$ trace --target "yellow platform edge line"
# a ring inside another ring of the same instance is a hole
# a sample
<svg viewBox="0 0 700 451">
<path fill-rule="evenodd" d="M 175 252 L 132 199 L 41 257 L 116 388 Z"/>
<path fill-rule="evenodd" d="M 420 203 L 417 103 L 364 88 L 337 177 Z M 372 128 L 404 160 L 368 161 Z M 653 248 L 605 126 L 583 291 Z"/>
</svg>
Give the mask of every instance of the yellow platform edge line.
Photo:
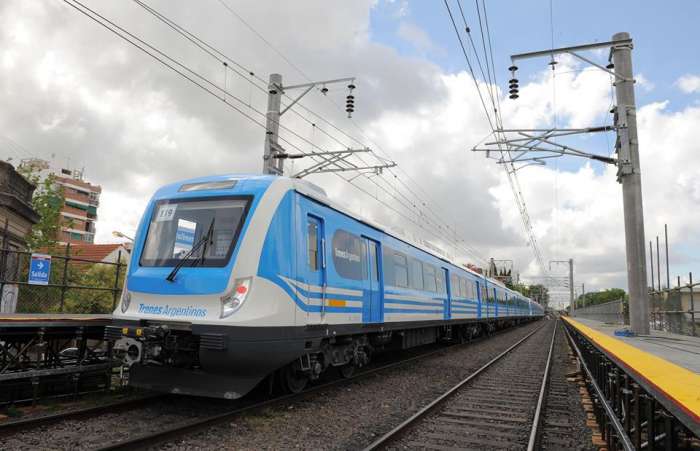
<svg viewBox="0 0 700 451">
<path fill-rule="evenodd" d="M 561 317 L 608 352 L 616 357 L 662 391 L 670 398 L 686 410 L 694 415 L 696 420 L 700 420 L 700 375 L 657 356 L 639 349 L 620 340 L 586 326 L 568 317 Z"/>
</svg>

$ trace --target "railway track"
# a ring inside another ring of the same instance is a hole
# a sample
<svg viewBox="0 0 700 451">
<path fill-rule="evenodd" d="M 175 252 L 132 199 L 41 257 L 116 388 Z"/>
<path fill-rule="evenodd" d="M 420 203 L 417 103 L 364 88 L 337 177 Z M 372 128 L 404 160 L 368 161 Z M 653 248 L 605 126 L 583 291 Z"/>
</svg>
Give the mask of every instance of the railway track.
<svg viewBox="0 0 700 451">
<path fill-rule="evenodd" d="M 297 401 L 325 389 L 356 381 L 381 372 L 442 353 L 463 345 L 454 345 L 446 348 L 441 347 L 362 371 L 347 379 L 338 379 L 313 386 L 300 393 L 265 399 L 242 399 L 231 403 L 230 408 L 217 408 L 214 414 L 184 420 L 156 431 L 133 435 L 122 440 L 109 442 L 96 449 L 111 450 L 142 449 L 160 444 L 232 419 L 242 414 L 285 403 L 293 400 Z M 107 404 L 101 406 L 58 413 L 51 415 L 16 421 L 10 423 L 0 424 L 0 437 L 68 420 L 88 418 L 98 415 L 148 406 L 149 401 L 154 401 L 170 396 L 162 394 Z M 494 334 L 473 339 L 468 345 L 494 338 Z M 496 334 L 497 335 L 512 329 L 506 329 Z"/>
<path fill-rule="evenodd" d="M 356 374 L 349 378 L 333 380 L 329 382 L 313 386 L 298 394 L 292 394 L 265 400 L 260 402 L 253 402 L 235 408 L 229 411 L 206 417 L 195 419 L 177 424 L 159 431 L 128 438 L 122 441 L 110 443 L 98 449 L 102 451 L 108 451 L 142 449 L 148 448 L 206 428 L 232 419 L 242 414 L 281 404 L 293 400 L 297 401 L 328 388 L 354 382 L 372 375 L 441 353 L 447 352 L 455 346 L 461 346 L 473 344 L 494 337 L 494 335 L 485 335 L 467 343 L 454 345 L 447 348 L 440 348 L 426 352 L 404 359 L 369 369 Z M 509 330 L 505 329 L 496 333 L 498 335 Z"/>
<path fill-rule="evenodd" d="M 87 418 L 105 413 L 112 413 L 134 408 L 138 408 L 149 403 L 159 399 L 163 399 L 171 395 L 159 393 L 153 393 L 141 397 L 122 400 L 113 401 L 98 405 L 84 408 L 72 409 L 60 412 L 17 420 L 0 423 L 0 437 L 43 426 L 54 424 L 63 421 Z"/>
<path fill-rule="evenodd" d="M 423 449 L 538 449 L 542 431 L 540 425 L 549 388 L 549 370 L 559 321 L 550 321 L 529 334 L 443 394 L 398 426 L 368 446 L 365 450 L 418 448 Z"/>
<path fill-rule="evenodd" d="M 573 410 L 578 407 L 575 401 L 572 406 L 572 399 L 577 400 L 580 396 L 577 385 L 567 381 L 567 377 L 571 376 L 578 372 L 578 368 L 571 361 L 569 355 L 570 351 L 562 324 L 560 324 L 555 341 L 546 400 L 542 416 L 541 431 L 539 442 L 539 450 L 581 449 L 581 441 L 590 442 L 590 449 L 596 449 L 589 438 L 590 430 L 586 426 L 582 431 L 580 414 Z"/>
</svg>

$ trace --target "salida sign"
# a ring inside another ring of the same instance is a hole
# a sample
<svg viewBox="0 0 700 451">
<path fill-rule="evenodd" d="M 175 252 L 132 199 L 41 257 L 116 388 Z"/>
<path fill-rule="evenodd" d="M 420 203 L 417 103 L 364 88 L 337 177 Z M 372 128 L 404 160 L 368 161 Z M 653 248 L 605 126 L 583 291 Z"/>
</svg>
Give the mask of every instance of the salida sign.
<svg viewBox="0 0 700 451">
<path fill-rule="evenodd" d="M 28 280 L 28 284 L 48 285 L 49 281 L 51 265 L 51 256 L 43 254 L 32 254 L 30 264 Z"/>
</svg>

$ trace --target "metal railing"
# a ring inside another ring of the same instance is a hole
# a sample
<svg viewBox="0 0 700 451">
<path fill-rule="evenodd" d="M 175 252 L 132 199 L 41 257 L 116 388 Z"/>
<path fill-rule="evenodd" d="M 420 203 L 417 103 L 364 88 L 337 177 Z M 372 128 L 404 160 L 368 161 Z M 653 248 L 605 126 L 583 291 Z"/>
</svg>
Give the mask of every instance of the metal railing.
<svg viewBox="0 0 700 451">
<path fill-rule="evenodd" d="M 113 311 L 120 297 L 124 279 L 126 263 L 122 262 L 122 252 L 118 251 L 117 262 L 101 261 L 81 258 L 79 254 L 71 255 L 71 247 L 69 243 L 65 248 L 63 255 L 51 255 L 51 265 L 47 284 L 30 283 L 29 274 L 32 252 L 24 251 L 3 247 L 0 251 L 0 313 L 80 313 L 107 314 Z"/>
<path fill-rule="evenodd" d="M 678 276 L 678 286 L 659 290 L 653 290 L 649 291 L 650 305 L 651 327 L 655 330 L 661 330 L 679 334 L 697 336 L 700 331 L 700 310 L 696 310 L 695 298 L 698 294 L 696 288 L 700 283 L 693 283 L 693 275 L 690 271 L 688 284 L 682 285 Z"/>
</svg>

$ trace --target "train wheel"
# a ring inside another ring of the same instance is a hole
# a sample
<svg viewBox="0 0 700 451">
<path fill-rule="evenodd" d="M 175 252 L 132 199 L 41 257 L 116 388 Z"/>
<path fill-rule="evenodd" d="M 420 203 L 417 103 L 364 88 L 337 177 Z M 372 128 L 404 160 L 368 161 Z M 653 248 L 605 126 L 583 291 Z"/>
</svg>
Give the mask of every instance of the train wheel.
<svg viewBox="0 0 700 451">
<path fill-rule="evenodd" d="M 338 367 L 339 372 L 342 377 L 347 379 L 352 377 L 354 375 L 356 368 L 356 367 L 352 362 Z"/>
<path fill-rule="evenodd" d="M 282 379 L 283 385 L 287 392 L 296 394 L 302 391 L 306 386 L 308 382 L 308 376 L 302 372 L 296 369 L 292 365 L 288 365 L 283 371 L 282 375 Z"/>
</svg>

